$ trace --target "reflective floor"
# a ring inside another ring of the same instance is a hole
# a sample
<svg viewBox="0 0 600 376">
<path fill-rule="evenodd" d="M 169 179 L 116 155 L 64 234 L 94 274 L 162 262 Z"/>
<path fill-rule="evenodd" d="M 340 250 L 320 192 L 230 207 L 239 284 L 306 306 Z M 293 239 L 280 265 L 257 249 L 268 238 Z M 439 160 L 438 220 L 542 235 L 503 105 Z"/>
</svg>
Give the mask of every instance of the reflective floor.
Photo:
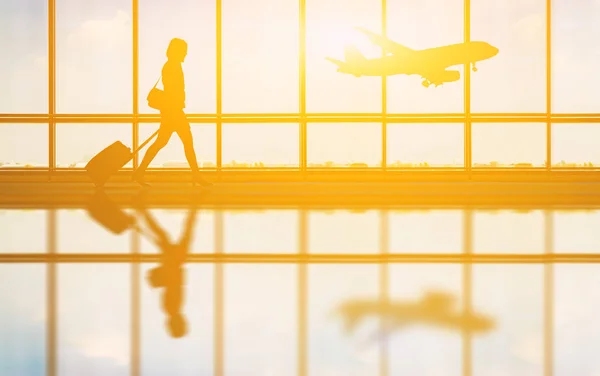
<svg viewBox="0 0 600 376">
<path fill-rule="evenodd" d="M 0 375 L 316 375 L 320 376 L 425 375 L 479 375 L 492 376 L 569 375 L 596 376 L 600 374 L 600 288 L 600 209 L 497 210 L 416 208 L 317 211 L 308 209 L 210 210 L 203 208 L 121 208 L 121 217 L 104 206 L 99 209 L 1 210 L 0 217 Z"/>
</svg>

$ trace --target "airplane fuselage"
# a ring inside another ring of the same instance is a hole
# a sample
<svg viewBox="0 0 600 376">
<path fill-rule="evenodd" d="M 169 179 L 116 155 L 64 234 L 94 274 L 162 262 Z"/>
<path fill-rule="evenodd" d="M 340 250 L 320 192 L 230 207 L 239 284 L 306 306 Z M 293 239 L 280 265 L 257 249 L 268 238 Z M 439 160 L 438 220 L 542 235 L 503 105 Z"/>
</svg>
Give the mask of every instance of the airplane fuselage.
<svg viewBox="0 0 600 376">
<path fill-rule="evenodd" d="M 487 317 L 469 312 L 458 312 L 445 309 L 441 306 L 436 305 L 430 306 L 426 304 L 395 304 L 383 305 L 379 302 L 364 302 L 359 305 L 354 306 L 354 310 L 353 314 L 356 320 L 370 316 L 385 317 L 393 324 L 401 326 L 408 324 L 428 324 L 441 327 L 469 329 L 475 331 L 481 331 L 485 332 L 493 327 L 493 323 Z"/>
<path fill-rule="evenodd" d="M 425 73 L 438 71 L 453 66 L 473 63 L 493 57 L 498 53 L 498 49 L 485 42 L 475 42 L 461 43 L 421 50 L 417 50 L 401 55 L 392 55 L 371 59 L 367 59 L 359 63 L 355 62 L 348 64 L 340 70 L 343 72 L 361 76 L 384 76 L 402 74 L 410 75 L 415 74 L 423 75 Z"/>
</svg>

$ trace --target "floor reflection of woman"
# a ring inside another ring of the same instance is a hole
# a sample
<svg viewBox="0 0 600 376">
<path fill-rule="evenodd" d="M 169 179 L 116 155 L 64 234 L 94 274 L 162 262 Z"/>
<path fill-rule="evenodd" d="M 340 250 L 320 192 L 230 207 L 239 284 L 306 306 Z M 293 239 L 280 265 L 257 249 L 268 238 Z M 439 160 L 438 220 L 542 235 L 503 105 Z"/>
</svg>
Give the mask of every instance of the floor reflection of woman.
<svg viewBox="0 0 600 376">
<path fill-rule="evenodd" d="M 155 244 L 161 249 L 161 265 L 152 269 L 148 272 L 147 278 L 150 285 L 155 288 L 163 288 L 162 303 L 163 309 L 167 316 L 167 327 L 171 336 L 177 338 L 184 336 L 187 332 L 187 324 L 185 316 L 182 312 L 183 300 L 183 291 L 185 282 L 184 267 L 188 253 L 190 249 L 193 231 L 196 218 L 196 207 L 191 207 L 189 212 L 184 231 L 179 242 L 175 243 L 171 242 L 164 230 L 160 227 L 147 210 L 143 209 L 139 209 L 142 213 L 155 238 Z"/>
</svg>

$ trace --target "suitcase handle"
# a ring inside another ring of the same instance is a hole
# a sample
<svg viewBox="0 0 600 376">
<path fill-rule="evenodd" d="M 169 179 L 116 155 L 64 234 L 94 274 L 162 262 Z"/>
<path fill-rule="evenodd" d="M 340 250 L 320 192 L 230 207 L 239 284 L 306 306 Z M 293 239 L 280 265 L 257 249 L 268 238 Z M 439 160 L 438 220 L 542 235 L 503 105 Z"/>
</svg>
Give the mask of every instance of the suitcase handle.
<svg viewBox="0 0 600 376">
<path fill-rule="evenodd" d="M 147 139 L 132 152 L 132 154 L 135 154 L 144 147 L 158 134 L 160 129 L 158 130 L 157 130 Z"/>
</svg>

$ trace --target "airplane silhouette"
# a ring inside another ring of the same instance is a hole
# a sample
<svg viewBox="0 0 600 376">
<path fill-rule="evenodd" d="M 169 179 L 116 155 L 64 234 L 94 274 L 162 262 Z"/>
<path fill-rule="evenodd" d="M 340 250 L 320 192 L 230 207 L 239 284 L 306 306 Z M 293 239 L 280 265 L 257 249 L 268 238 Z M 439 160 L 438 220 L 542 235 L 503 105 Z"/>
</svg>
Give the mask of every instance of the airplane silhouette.
<svg viewBox="0 0 600 376">
<path fill-rule="evenodd" d="M 387 52 L 386 56 L 379 58 L 368 59 L 355 48 L 350 46 L 345 48 L 345 62 L 329 57 L 325 58 L 338 66 L 338 72 L 351 74 L 357 77 L 364 76 L 385 76 L 401 74 L 411 75 L 416 74 L 423 78 L 422 85 L 428 87 L 433 84 L 437 87 L 446 82 L 453 82 L 460 79 L 460 72 L 456 70 L 447 70 L 448 67 L 465 64 L 472 64 L 473 71 L 477 71 L 476 62 L 488 59 L 496 55 L 499 50 L 495 47 L 485 42 L 477 41 L 456 44 L 420 50 L 416 50 L 402 45 L 362 28 L 357 29 L 368 36 L 371 42 L 380 46 Z"/>
<path fill-rule="evenodd" d="M 346 334 L 351 334 L 361 321 L 371 316 L 385 319 L 388 333 L 412 325 L 423 324 L 447 329 L 464 330 L 474 333 L 484 333 L 494 328 L 494 322 L 490 317 L 456 309 L 454 303 L 455 299 L 452 295 L 442 292 L 426 292 L 420 300 L 405 302 L 385 302 L 375 299 L 352 300 L 345 302 L 338 307 L 335 312 L 343 317 Z M 376 334 L 372 338 L 387 334 L 383 331 Z"/>
</svg>

